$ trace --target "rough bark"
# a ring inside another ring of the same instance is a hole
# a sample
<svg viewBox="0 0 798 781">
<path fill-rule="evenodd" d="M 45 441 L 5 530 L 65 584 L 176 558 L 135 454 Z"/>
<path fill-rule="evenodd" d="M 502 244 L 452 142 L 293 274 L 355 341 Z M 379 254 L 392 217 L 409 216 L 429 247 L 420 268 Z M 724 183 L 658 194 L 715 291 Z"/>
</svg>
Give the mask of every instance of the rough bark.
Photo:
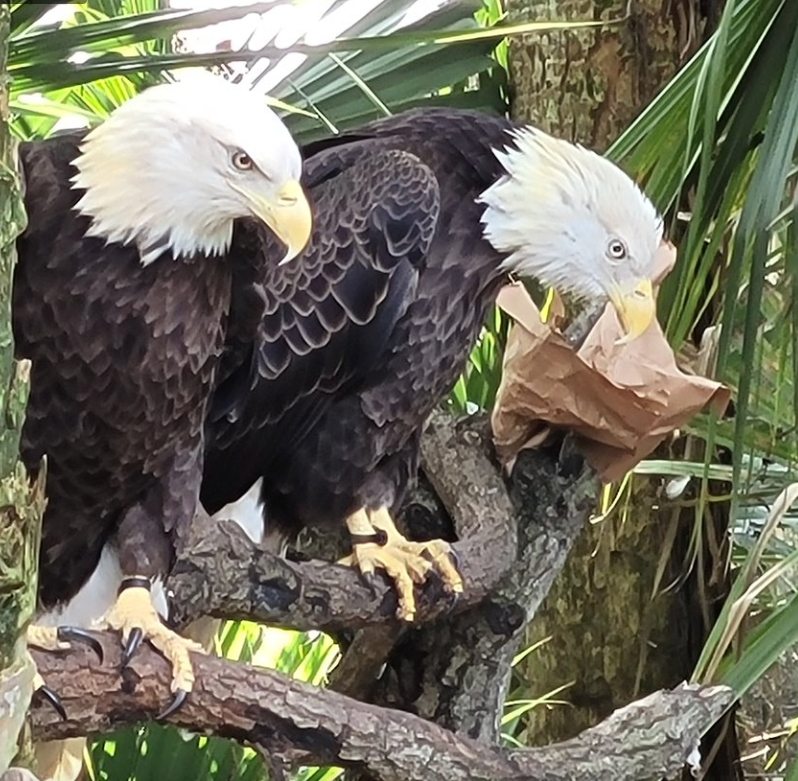
<svg viewBox="0 0 798 781">
<path fill-rule="evenodd" d="M 6 61 L 10 16 L 8 3 L 0 6 L 0 775 L 6 770 L 16 752 L 18 734 L 31 696 L 33 667 L 22 640 L 22 633 L 33 613 L 35 602 L 35 589 L 42 493 L 38 487 L 30 487 L 18 458 L 18 443 L 27 391 L 27 365 L 14 362 L 10 317 L 12 271 L 15 260 L 15 239 L 25 224 L 15 163 L 15 148 L 8 129 L 8 82 L 6 74 Z"/>
<path fill-rule="evenodd" d="M 554 639 L 525 660 L 521 671 L 533 694 L 540 695 L 572 682 L 557 698 L 567 700 L 567 707 L 531 710 L 524 739 L 534 745 L 566 739 L 595 724 L 613 710 L 650 691 L 669 686 L 689 675 L 695 662 L 694 652 L 704 637 L 682 572 L 685 538 L 691 534 L 693 519 L 657 509 L 661 501 L 654 486 L 639 481 L 623 506 L 601 523 L 585 526 L 561 574 L 534 619 L 527 638 L 529 644 L 550 636 Z M 692 0 L 622 2 L 618 0 L 507 0 L 511 22 L 549 19 L 623 21 L 600 28 L 563 31 L 511 40 L 509 55 L 515 118 L 536 123 L 551 133 L 604 150 L 630 123 L 709 33 L 723 3 Z M 655 589 L 659 567 L 664 564 L 660 585 L 681 585 L 666 592 Z M 663 561 L 666 550 L 672 557 Z"/>
<path fill-rule="evenodd" d="M 542 695 L 572 681 L 572 685 L 557 697 L 570 703 L 568 707 L 532 710 L 528 717 L 528 736 L 533 742 L 565 739 L 598 722 L 616 708 L 660 687 L 671 686 L 688 676 L 686 605 L 681 595 L 669 592 L 652 595 L 656 575 L 672 527 L 655 508 L 657 500 L 650 485 L 637 483 L 629 499 L 628 508 L 594 526 L 584 528 L 559 579 L 530 627 L 527 640 L 531 644 L 552 636 L 553 640 L 523 661 L 521 671 L 535 695 Z M 670 584 L 678 574 L 673 567 L 668 567 L 662 583 Z"/>
<path fill-rule="evenodd" d="M 499 733 L 499 722 L 509 680 L 512 659 L 518 651 L 526 627 L 554 581 L 574 540 L 594 507 L 598 484 L 594 474 L 577 455 L 568 455 L 570 441 L 566 440 L 560 452 L 523 452 L 514 467 L 510 490 L 515 510 L 511 516 L 519 542 L 517 557 L 487 601 L 454 616 L 427 624 L 421 631 L 406 635 L 390 656 L 387 671 L 380 683 L 376 700 L 403 707 L 460 734 L 496 743 Z M 425 447 L 424 461 L 427 474 L 447 475 L 457 471 L 457 446 L 453 445 L 432 453 Z M 485 442 L 490 441 L 485 429 Z"/>
<path fill-rule="evenodd" d="M 732 691 L 719 687 L 703 689 L 683 686 L 671 692 L 662 692 L 613 715 L 608 721 L 574 741 L 541 749 L 506 751 L 458 736 L 436 725 L 400 711 L 379 708 L 266 671 L 208 657 L 194 657 L 199 681 L 188 702 L 169 722 L 196 731 L 228 736 L 256 747 L 288 766 L 326 764 L 360 767 L 382 781 L 426 781 L 431 778 L 495 781 L 503 778 L 548 781 L 605 779 L 610 770 L 615 781 L 635 781 L 674 773 L 693 757 L 698 739 L 731 703 Z M 60 693 L 69 717 L 63 722 L 47 706 L 33 709 L 34 736 L 39 739 L 56 739 L 115 728 L 152 718 L 169 698 L 170 670 L 162 657 L 145 647 L 120 677 L 120 648 L 115 636 L 102 637 L 107 662 L 99 667 L 91 652 L 74 652 L 60 659 L 51 654 L 36 654 L 36 660 L 48 681 Z"/>
<path fill-rule="evenodd" d="M 172 616 L 180 626 L 206 614 L 229 618 L 245 618 L 293 629 L 319 629 L 332 633 L 382 625 L 395 625 L 396 598 L 386 579 L 374 591 L 351 569 L 321 561 L 291 562 L 254 547 L 235 524 L 219 524 L 198 518 L 181 556 L 174 568 L 168 585 L 175 595 Z M 467 434 L 456 444 L 451 433 L 456 425 L 446 416 L 434 416 L 425 438 L 428 447 L 443 448 L 453 445 L 451 456 L 459 465 L 444 478 L 450 493 L 457 496 L 450 511 L 466 519 L 467 536 L 454 546 L 460 559 L 468 589 L 455 607 L 459 611 L 480 603 L 494 589 L 515 560 L 517 548 L 512 521 L 513 508 L 500 475 L 482 448 L 485 419 L 474 419 L 466 423 Z M 427 621 L 452 609 L 433 579 L 419 595 L 419 621 Z"/>
<path fill-rule="evenodd" d="M 506 0 L 511 22 L 544 21 L 603 21 L 603 27 L 564 30 L 512 38 L 509 43 L 509 60 L 514 118 L 533 123 L 548 131 L 602 150 L 624 130 L 674 73 L 681 62 L 701 43 L 706 13 L 715 16 L 721 0 L 701 4 L 698 0 L 637 0 L 632 3 L 618 0 Z"/>
</svg>

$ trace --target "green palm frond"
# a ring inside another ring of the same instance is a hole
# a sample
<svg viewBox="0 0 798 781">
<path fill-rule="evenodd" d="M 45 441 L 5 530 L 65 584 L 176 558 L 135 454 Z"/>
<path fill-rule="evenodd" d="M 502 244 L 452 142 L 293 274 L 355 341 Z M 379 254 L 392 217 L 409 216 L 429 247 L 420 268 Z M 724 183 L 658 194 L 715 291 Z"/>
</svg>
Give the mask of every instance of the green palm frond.
<svg viewBox="0 0 798 781">
<path fill-rule="evenodd" d="M 732 591 L 709 638 L 696 670 L 697 679 L 727 682 L 742 696 L 798 638 L 798 623 L 795 619 L 796 509 L 780 513 L 765 542 L 759 546 L 769 508 L 779 505 L 777 497 L 794 479 L 798 453 L 797 338 L 798 247 L 795 226 L 798 129 L 798 5 L 787 0 L 729 0 L 714 36 L 612 147 L 610 154 L 645 182 L 647 191 L 670 217 L 671 231 L 680 249 L 678 263 L 659 296 L 660 317 L 674 346 L 699 339 L 710 323 L 721 327 L 717 353 L 717 373 L 735 392 L 734 416 L 719 421 L 705 414 L 689 424 L 687 431 L 729 451 L 733 461 L 728 467 L 710 462 L 715 449 L 707 447 L 707 462 L 689 465 L 671 462 L 649 467 L 697 481 L 701 501 L 731 501 L 736 575 Z M 758 612 L 755 628 L 744 634 L 740 610 Z M 708 480 L 725 480 L 724 495 L 711 496 Z"/>
<path fill-rule="evenodd" d="M 288 116 L 300 141 L 333 129 L 345 128 L 375 116 L 375 105 L 393 112 L 431 102 L 441 105 L 464 106 L 502 112 L 506 110 L 505 70 L 492 54 L 507 34 L 541 33 L 565 27 L 610 26 L 620 21 L 507 25 L 492 0 L 486 13 L 478 0 L 448 3 L 436 12 L 407 27 L 404 22 L 412 0 L 385 0 L 341 36 L 325 43 L 310 44 L 301 40 L 286 49 L 271 44 L 255 49 L 201 53 L 177 51 L 173 45 L 175 34 L 275 9 L 274 2 L 212 10 L 190 11 L 165 8 L 156 0 L 93 0 L 74 4 L 75 12 L 69 20 L 42 27 L 42 18 L 58 4 L 19 3 L 14 6 L 14 25 L 9 64 L 15 109 L 21 114 L 16 128 L 22 136 L 39 136 L 51 129 L 55 104 L 79 107 L 81 117 L 94 110 L 98 122 L 120 101 L 150 83 L 167 78 L 167 72 L 189 67 L 225 67 L 232 64 L 257 72 L 255 82 L 264 79 L 286 55 L 305 57 L 303 65 L 269 89 L 274 97 L 312 113 L 316 118 Z M 41 92 L 50 100 L 50 107 L 32 106 L 20 97 Z M 475 19 L 478 10 L 483 24 Z"/>
</svg>

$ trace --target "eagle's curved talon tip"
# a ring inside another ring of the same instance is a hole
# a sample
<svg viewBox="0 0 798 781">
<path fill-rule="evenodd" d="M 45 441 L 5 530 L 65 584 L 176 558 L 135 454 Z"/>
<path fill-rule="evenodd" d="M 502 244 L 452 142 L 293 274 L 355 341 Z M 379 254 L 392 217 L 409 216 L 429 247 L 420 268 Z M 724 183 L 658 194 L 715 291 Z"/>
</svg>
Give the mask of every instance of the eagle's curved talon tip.
<svg viewBox="0 0 798 781">
<path fill-rule="evenodd" d="M 62 721 L 67 721 L 67 715 L 60 697 L 51 689 L 45 685 L 39 687 L 36 691 L 37 694 L 47 700 L 60 717 Z"/>
<path fill-rule="evenodd" d="M 72 644 L 76 643 L 85 645 L 92 649 L 98 658 L 101 665 L 104 660 L 104 653 L 102 645 L 96 637 L 82 629 L 71 627 L 59 627 L 57 631 L 57 637 L 60 642 L 64 642 Z"/>
<path fill-rule="evenodd" d="M 183 689 L 177 689 L 171 702 L 163 711 L 156 716 L 156 721 L 160 721 L 164 720 L 179 710 L 185 702 L 188 696 L 188 692 Z"/>
<path fill-rule="evenodd" d="M 123 653 L 122 660 L 122 666 L 126 667 L 138 648 L 143 638 L 143 629 L 136 627 L 131 630 L 128 636 Z"/>
<path fill-rule="evenodd" d="M 378 580 L 376 574 L 373 572 L 361 572 L 361 578 L 370 591 L 373 598 L 377 598 L 380 592 L 378 586 Z"/>
<path fill-rule="evenodd" d="M 446 610 L 447 614 L 453 613 L 459 602 L 461 591 L 451 591 L 449 603 Z"/>
<path fill-rule="evenodd" d="M 450 548 L 448 552 L 451 562 L 458 574 L 462 576 L 462 559 L 460 555 L 454 548 Z"/>
</svg>

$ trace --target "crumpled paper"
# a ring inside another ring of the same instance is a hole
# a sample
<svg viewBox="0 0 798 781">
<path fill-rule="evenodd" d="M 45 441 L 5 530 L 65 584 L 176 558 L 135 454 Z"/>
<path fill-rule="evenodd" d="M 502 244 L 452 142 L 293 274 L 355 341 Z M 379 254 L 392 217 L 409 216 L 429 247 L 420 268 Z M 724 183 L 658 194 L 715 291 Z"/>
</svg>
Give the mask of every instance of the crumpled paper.
<svg viewBox="0 0 798 781">
<path fill-rule="evenodd" d="M 657 447 L 668 435 L 709 404 L 721 415 L 729 400 L 729 390 L 718 382 L 682 371 L 657 321 L 632 343 L 618 343 L 624 333 L 613 308 L 609 304 L 577 352 L 557 332 L 541 321 L 539 311 L 521 284 L 505 286 L 496 303 L 516 321 L 510 333 L 504 359 L 503 375 L 492 416 L 492 426 L 497 454 L 506 464 L 512 462 L 522 448 L 538 446 L 554 428 L 564 428 L 578 434 L 580 450 L 605 482 L 618 480 Z M 664 242 L 660 249 L 656 282 L 660 282 L 672 267 L 677 253 L 673 246 Z"/>
</svg>

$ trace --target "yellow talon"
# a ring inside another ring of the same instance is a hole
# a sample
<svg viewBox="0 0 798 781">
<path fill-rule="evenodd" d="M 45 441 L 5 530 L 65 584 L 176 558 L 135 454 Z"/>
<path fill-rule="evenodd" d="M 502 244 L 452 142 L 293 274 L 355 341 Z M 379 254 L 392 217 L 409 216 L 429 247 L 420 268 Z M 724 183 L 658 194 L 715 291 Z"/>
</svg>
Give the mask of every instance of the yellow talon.
<svg viewBox="0 0 798 781">
<path fill-rule="evenodd" d="M 69 643 L 59 640 L 57 628 L 37 625 L 30 625 L 27 629 L 26 635 L 27 645 L 47 651 L 63 651 L 69 649 Z"/>
<path fill-rule="evenodd" d="M 364 575 L 370 575 L 378 568 L 383 570 L 394 583 L 398 598 L 397 616 L 402 620 L 413 622 L 416 611 L 415 596 L 413 590 L 414 583 L 423 584 L 432 568 L 438 572 L 446 590 L 452 593 L 461 593 L 463 589 L 462 579 L 451 559 L 452 546 L 440 539 L 423 542 L 408 541 L 397 529 L 386 507 L 371 511 L 362 508 L 348 517 L 346 523 L 351 534 L 357 536 L 370 536 L 379 531 L 384 532 L 387 539 L 383 545 L 373 542 L 354 544 L 352 554 L 339 562 L 351 566 L 357 566 Z"/>
<path fill-rule="evenodd" d="M 149 589 L 135 585 L 121 591 L 115 604 L 101 622 L 100 628 L 108 628 L 121 632 L 125 644 L 134 630 L 140 630 L 142 634 L 172 665 L 172 679 L 171 688 L 174 693 L 180 690 L 187 693 L 193 689 L 195 678 L 189 652 L 202 652 L 203 648 L 200 644 L 182 637 L 163 625 L 152 603 Z"/>
</svg>

